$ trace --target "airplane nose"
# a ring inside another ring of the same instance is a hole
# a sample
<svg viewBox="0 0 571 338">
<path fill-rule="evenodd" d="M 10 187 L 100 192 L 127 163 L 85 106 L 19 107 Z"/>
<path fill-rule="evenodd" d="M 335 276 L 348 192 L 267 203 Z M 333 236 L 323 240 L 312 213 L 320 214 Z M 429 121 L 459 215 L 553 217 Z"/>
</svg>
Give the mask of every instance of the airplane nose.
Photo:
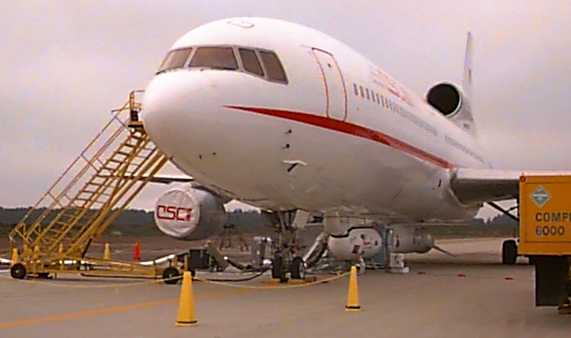
<svg viewBox="0 0 571 338">
<path fill-rule="evenodd" d="M 216 117 L 213 111 L 213 107 L 208 105 L 211 100 L 212 93 L 207 90 L 216 82 L 206 76 L 182 71 L 176 71 L 160 74 L 154 78 L 146 88 L 143 103 L 142 117 L 145 128 L 153 142 L 166 154 L 170 157 L 177 153 L 184 152 L 183 147 L 200 146 L 201 141 L 205 141 L 204 128 L 208 127 Z M 188 143 L 192 138 L 192 146 Z"/>
<path fill-rule="evenodd" d="M 143 101 L 142 117 L 145 128 L 151 139 L 175 166 L 204 184 L 209 184 L 219 187 L 232 187 L 253 199 L 263 198 L 262 190 L 274 191 L 281 190 L 280 184 L 272 174 L 285 172 L 283 160 L 290 145 L 286 139 L 291 126 L 281 120 L 244 112 L 228 107 L 242 104 L 244 97 L 252 97 L 251 87 L 243 84 L 243 75 L 239 73 L 218 71 L 173 71 L 160 74 L 154 78 L 147 87 Z M 254 180 L 250 163 L 255 163 L 256 173 L 265 173 Z M 279 182 L 287 177 L 279 175 Z"/>
<path fill-rule="evenodd" d="M 176 125 L 176 120 L 183 103 L 185 96 L 181 89 L 185 88 L 179 83 L 180 79 L 174 74 L 163 74 L 153 79 L 146 89 L 143 101 L 143 108 L 142 117 L 145 128 L 151 138 L 161 149 L 161 150 L 169 155 L 172 151 L 168 146 L 168 134 L 176 136 L 178 134 L 171 129 Z"/>
<path fill-rule="evenodd" d="M 228 87 L 220 78 L 204 72 L 174 71 L 160 74 L 154 78 L 146 88 L 143 103 L 142 117 L 145 128 L 151 139 L 167 156 L 171 157 L 182 154 L 193 154 L 197 156 L 206 153 L 217 152 L 222 138 L 228 131 L 229 125 L 224 117 L 220 107 L 222 100 L 220 92 L 225 92 Z"/>
</svg>

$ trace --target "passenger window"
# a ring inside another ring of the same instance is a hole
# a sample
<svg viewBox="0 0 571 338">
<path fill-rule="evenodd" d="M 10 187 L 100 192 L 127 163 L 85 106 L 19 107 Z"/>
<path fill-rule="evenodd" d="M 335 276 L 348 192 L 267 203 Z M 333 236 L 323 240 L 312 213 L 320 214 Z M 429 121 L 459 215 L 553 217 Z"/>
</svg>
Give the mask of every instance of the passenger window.
<svg viewBox="0 0 571 338">
<path fill-rule="evenodd" d="M 200 67 L 217 69 L 230 70 L 237 70 L 238 66 L 236 58 L 231 47 L 201 47 L 196 50 L 194 55 L 191 60 L 190 67 Z"/>
<path fill-rule="evenodd" d="M 366 90 L 366 97 L 369 101 L 370 99 L 370 95 L 368 87 Z"/>
<path fill-rule="evenodd" d="M 357 96 L 359 95 L 358 88 L 358 87 L 354 82 L 353 86 L 354 90 L 354 94 Z"/>
<path fill-rule="evenodd" d="M 239 52 L 242 62 L 245 71 L 251 73 L 256 74 L 254 75 L 264 76 L 264 73 L 257 56 L 254 50 L 239 48 Z"/>
<path fill-rule="evenodd" d="M 365 98 L 363 97 L 365 97 L 364 90 L 362 86 L 359 86 L 361 97 Z"/>
<path fill-rule="evenodd" d="M 285 72 L 281 63 L 276 54 L 272 52 L 264 51 L 260 51 L 259 53 L 261 57 L 262 61 L 264 65 L 270 81 L 274 81 L 283 82 L 287 83 L 287 78 Z"/>
<path fill-rule="evenodd" d="M 170 51 L 165 58 L 162 63 L 158 70 L 157 74 L 164 71 L 173 69 L 178 68 L 182 68 L 186 62 L 193 48 L 186 48 L 184 49 L 179 49 Z"/>
</svg>

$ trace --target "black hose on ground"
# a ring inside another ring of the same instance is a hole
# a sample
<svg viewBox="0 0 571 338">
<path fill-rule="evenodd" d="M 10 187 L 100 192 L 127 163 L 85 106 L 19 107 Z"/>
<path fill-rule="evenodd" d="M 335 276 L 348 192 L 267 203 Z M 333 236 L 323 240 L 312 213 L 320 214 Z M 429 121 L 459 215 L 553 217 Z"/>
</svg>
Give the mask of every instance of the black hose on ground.
<svg viewBox="0 0 571 338">
<path fill-rule="evenodd" d="M 226 257 L 225 260 L 227 262 L 232 266 L 242 271 L 254 271 L 251 266 L 246 266 L 232 260 Z"/>
<path fill-rule="evenodd" d="M 243 282 L 253 280 L 261 276 L 267 271 L 270 269 L 265 269 L 260 271 L 257 274 L 243 278 L 237 278 L 239 279 L 234 278 L 230 278 L 226 279 L 223 278 L 219 279 L 208 278 L 204 278 L 204 280 L 214 282 Z"/>
</svg>

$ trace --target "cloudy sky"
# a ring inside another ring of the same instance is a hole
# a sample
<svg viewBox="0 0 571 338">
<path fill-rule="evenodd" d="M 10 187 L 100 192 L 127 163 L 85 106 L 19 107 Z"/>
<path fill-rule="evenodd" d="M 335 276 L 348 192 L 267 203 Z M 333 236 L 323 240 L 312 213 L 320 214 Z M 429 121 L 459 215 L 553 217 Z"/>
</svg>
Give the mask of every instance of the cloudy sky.
<svg viewBox="0 0 571 338">
<path fill-rule="evenodd" d="M 266 1 L 205 0 L 167 1 L 1 1 L 0 8 L 2 14 L 0 78 L 0 174 L 0 206 L 32 205 L 109 117 L 109 110 L 121 104 L 131 89 L 145 87 L 171 44 L 188 30 L 213 20 L 236 16 L 264 16 L 284 19 L 316 28 L 343 41 L 374 61 L 389 73 L 420 94 L 424 94 L 431 84 L 443 80 L 460 83 L 466 31 L 474 33 L 474 109 L 482 143 L 498 168 L 571 169 L 571 138 L 568 131 L 571 127 L 571 2 L 564 0 L 539 1 L 525 0 L 432 0 L 366 1 L 362 0 Z M 163 187 L 147 190 L 134 206 L 149 207 Z"/>
</svg>

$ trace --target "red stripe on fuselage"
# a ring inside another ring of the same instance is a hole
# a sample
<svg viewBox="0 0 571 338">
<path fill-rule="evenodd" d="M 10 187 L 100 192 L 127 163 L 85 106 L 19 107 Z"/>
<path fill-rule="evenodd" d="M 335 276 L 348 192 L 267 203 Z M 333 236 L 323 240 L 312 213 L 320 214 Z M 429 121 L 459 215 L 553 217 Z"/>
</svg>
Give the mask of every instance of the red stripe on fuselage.
<svg viewBox="0 0 571 338">
<path fill-rule="evenodd" d="M 319 127 L 344 133 L 381 143 L 438 166 L 447 169 L 454 168 L 453 164 L 441 158 L 431 154 L 423 150 L 394 138 L 381 132 L 351 123 L 306 113 L 268 108 L 251 107 L 247 107 L 227 105 L 226 107 L 240 110 L 250 112 L 291 120 Z"/>
</svg>

